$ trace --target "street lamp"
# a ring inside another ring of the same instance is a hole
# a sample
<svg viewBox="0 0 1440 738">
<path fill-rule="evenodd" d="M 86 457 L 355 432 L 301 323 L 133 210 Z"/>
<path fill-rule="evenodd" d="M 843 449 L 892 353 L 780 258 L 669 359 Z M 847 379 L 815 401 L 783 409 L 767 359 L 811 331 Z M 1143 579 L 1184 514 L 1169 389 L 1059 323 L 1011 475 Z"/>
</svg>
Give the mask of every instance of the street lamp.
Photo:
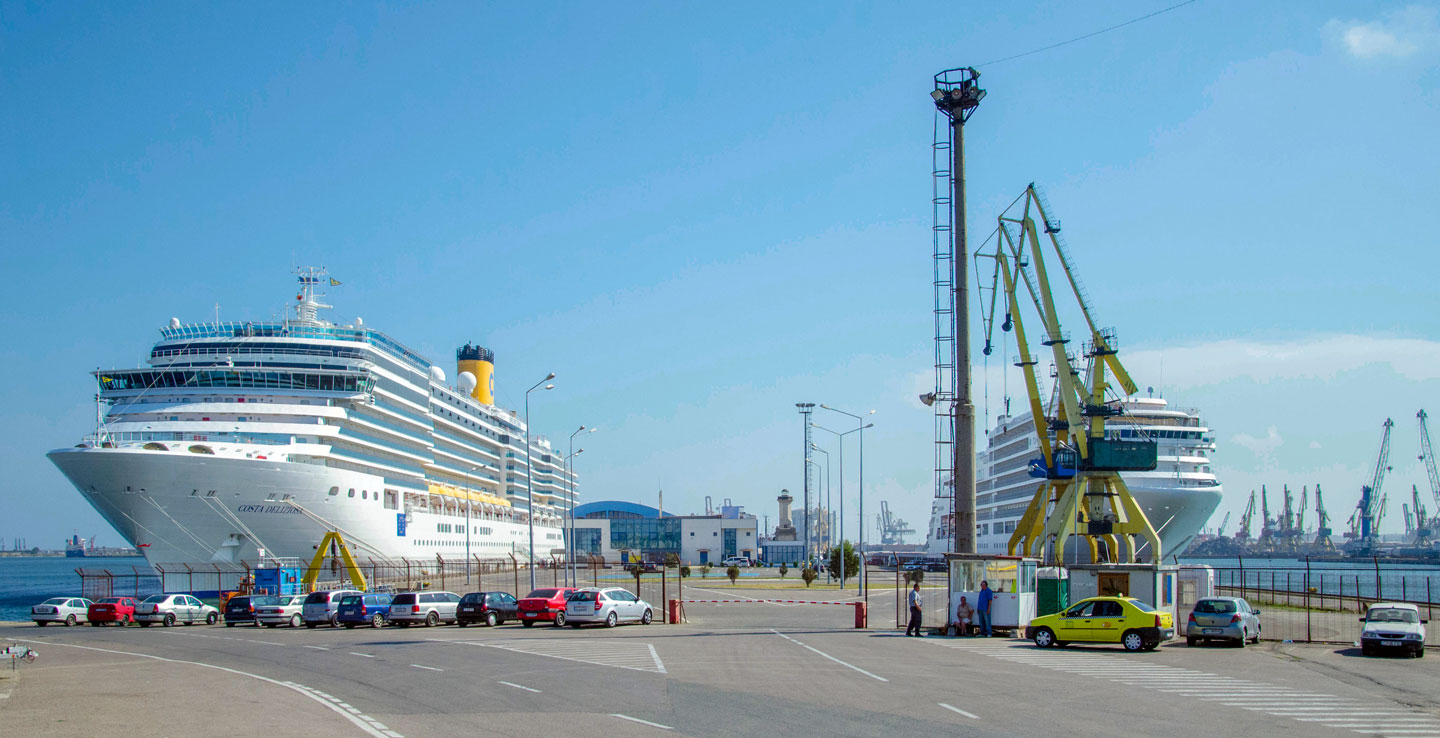
<svg viewBox="0 0 1440 738">
<path fill-rule="evenodd" d="M 529 560 L 530 588 L 532 592 L 535 588 L 536 580 L 534 565 L 534 521 L 535 513 L 533 503 L 533 469 L 531 465 L 530 425 L 529 408 L 529 394 L 549 380 L 555 378 L 556 374 L 552 372 L 525 392 L 525 437 L 527 492 L 527 520 L 529 540 Z M 554 388 L 554 384 L 545 384 L 544 389 L 549 390 Z"/>
<path fill-rule="evenodd" d="M 826 455 L 825 479 L 826 521 L 825 541 L 826 547 L 826 555 L 828 559 L 830 549 L 834 547 L 833 534 L 833 510 L 830 492 L 830 480 L 831 476 L 829 455 L 827 451 L 812 442 L 810 448 Z M 842 556 L 841 566 L 843 572 L 843 554 Z"/>
<path fill-rule="evenodd" d="M 568 490 L 568 495 L 571 499 L 565 517 L 566 522 L 562 523 L 563 534 L 565 539 L 564 545 L 566 558 L 564 569 L 566 585 L 570 586 L 569 580 L 570 574 L 570 560 L 571 554 L 569 541 L 571 534 L 568 522 L 573 516 L 573 502 L 574 488 L 573 481 L 567 482 Z M 583 448 L 573 451 L 561 459 L 567 480 L 573 476 L 573 458 L 584 452 Z M 573 435 L 571 441 L 573 447 Z"/>
<path fill-rule="evenodd" d="M 843 440 L 844 436 L 861 431 L 857 429 L 853 429 L 842 433 L 811 422 L 811 427 L 836 435 L 839 446 L 837 455 L 842 474 L 839 487 L 841 501 L 839 510 L 840 514 L 840 539 L 842 548 L 845 540 L 844 531 L 844 517 L 843 513 L 844 495 L 843 487 L 844 483 L 843 448 Z M 842 553 L 841 560 L 841 586 L 843 590 L 845 579 L 844 558 Z"/>
<path fill-rule="evenodd" d="M 575 563 L 575 557 L 578 553 L 573 538 L 575 534 L 574 517 L 575 500 L 573 460 L 567 472 L 570 490 L 569 503 L 568 527 L 566 536 L 567 560 L 570 586 L 575 586 L 578 581 L 578 573 Z M 584 431 L 594 433 L 598 428 L 588 428 L 582 424 L 574 433 L 570 434 L 569 443 L 570 453 L 567 457 L 567 461 L 582 452 L 583 448 L 579 451 L 574 451 L 574 437 Z"/>
<path fill-rule="evenodd" d="M 466 491 L 467 495 L 466 500 L 467 521 L 465 526 L 466 530 L 466 582 L 468 586 L 470 580 L 471 568 L 471 549 L 470 545 L 473 507 L 473 500 L 469 489 L 470 473 L 486 465 L 482 463 L 471 467 L 462 473 L 465 479 Z"/>
<path fill-rule="evenodd" d="M 859 426 L 859 488 L 859 522 L 860 526 L 859 537 L 859 550 L 861 563 L 857 585 L 857 594 L 863 594 L 868 604 L 868 594 L 865 590 L 866 569 L 864 555 L 865 523 L 863 501 L 864 488 L 863 479 L 863 431 L 874 424 L 865 424 L 864 417 L 831 407 L 825 404 L 820 404 L 821 408 L 856 419 Z M 867 412 L 865 416 L 874 415 L 876 411 L 872 409 Z"/>
</svg>

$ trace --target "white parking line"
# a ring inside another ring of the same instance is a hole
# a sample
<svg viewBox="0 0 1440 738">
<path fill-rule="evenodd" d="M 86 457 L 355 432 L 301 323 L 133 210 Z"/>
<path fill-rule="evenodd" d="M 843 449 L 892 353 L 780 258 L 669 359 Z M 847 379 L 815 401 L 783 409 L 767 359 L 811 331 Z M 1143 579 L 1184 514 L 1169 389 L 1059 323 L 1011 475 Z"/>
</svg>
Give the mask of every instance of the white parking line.
<svg viewBox="0 0 1440 738">
<path fill-rule="evenodd" d="M 358 652 L 349 652 L 350 654 L 367 658 L 375 658 L 375 656 L 371 654 L 362 653 Z"/>
<path fill-rule="evenodd" d="M 888 682 L 888 679 L 878 676 L 865 670 L 843 661 L 812 647 L 798 641 L 774 629 L 770 629 L 776 634 L 821 656 L 879 681 Z"/>
<path fill-rule="evenodd" d="M 443 673 L 444 669 L 427 666 L 423 665 L 415 664 L 411 664 L 409 665 L 415 668 L 434 671 Z"/>
<path fill-rule="evenodd" d="M 939 706 L 946 709 L 973 719 L 979 719 L 978 716 L 948 704 L 944 703 L 938 703 Z"/>
<path fill-rule="evenodd" d="M 43 643 L 48 646 L 72 648 L 144 658 L 170 663 L 190 665 L 213 669 L 254 679 L 286 688 L 301 694 L 332 710 L 376 738 L 403 738 L 400 734 L 392 730 L 375 727 L 376 722 L 362 714 L 353 714 L 334 704 L 306 686 L 292 682 L 285 682 L 255 674 L 217 665 L 194 661 L 174 659 L 141 653 L 70 644 L 62 644 L 49 641 L 34 641 L 30 639 L 13 639 L 22 642 Z"/>
<path fill-rule="evenodd" d="M 534 693 L 541 693 L 541 690 L 536 689 L 513 683 L 506 681 L 499 681 L 500 684 L 526 691 Z"/>
<path fill-rule="evenodd" d="M 330 650 L 330 648 L 311 645 L 306 645 L 303 647 L 316 650 L 326 651 Z"/>
<path fill-rule="evenodd" d="M 666 730 L 673 730 L 673 727 L 617 713 L 614 713 L 610 716 Z"/>
</svg>

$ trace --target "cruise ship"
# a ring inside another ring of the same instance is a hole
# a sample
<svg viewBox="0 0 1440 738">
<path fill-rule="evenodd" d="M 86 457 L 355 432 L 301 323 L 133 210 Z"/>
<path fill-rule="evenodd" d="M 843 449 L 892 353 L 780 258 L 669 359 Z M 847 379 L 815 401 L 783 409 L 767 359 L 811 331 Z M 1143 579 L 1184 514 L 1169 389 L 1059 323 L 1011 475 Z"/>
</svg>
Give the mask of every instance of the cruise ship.
<svg viewBox="0 0 1440 738">
<path fill-rule="evenodd" d="M 1156 470 L 1121 473 L 1126 484 L 1160 537 L 1163 561 L 1179 554 L 1187 548 L 1221 502 L 1223 487 L 1212 471 L 1211 457 L 1216 447 L 1212 431 L 1204 425 L 1198 410 L 1171 408 L 1163 398 L 1131 397 L 1111 403 L 1120 408 L 1120 414 L 1106 420 L 1106 436 L 1123 440 L 1152 439 L 1158 444 L 1158 462 Z M 1005 555 L 1010 537 L 1042 480 L 1030 475 L 1031 462 L 1042 455 L 1030 413 L 1017 416 L 1001 415 L 987 434 L 987 448 L 977 454 L 977 553 Z M 934 501 L 927 549 L 932 556 L 952 549 L 950 497 L 937 497 Z M 1144 544 L 1139 553 L 1146 556 L 1149 546 Z"/>
<path fill-rule="evenodd" d="M 326 532 L 338 531 L 361 560 L 463 560 L 467 553 L 482 560 L 531 557 L 530 516 L 534 515 L 534 558 L 547 560 L 563 551 L 562 520 L 575 499 L 576 481 L 545 437 L 532 437 L 527 454 L 524 419 L 494 404 L 494 355 L 490 349 L 469 345 L 457 350 L 456 383 L 448 385 L 444 369 L 359 319 L 342 326 L 323 318 L 322 288 L 340 285 L 320 268 L 299 269 L 292 317 L 270 322 L 182 323 L 173 317 L 151 349 L 146 368 L 97 370 L 97 429 L 74 447 L 51 451 L 47 456 L 96 510 L 153 564 L 237 563 L 268 557 L 310 557 Z M 526 504 L 532 487 L 534 510 Z"/>
</svg>

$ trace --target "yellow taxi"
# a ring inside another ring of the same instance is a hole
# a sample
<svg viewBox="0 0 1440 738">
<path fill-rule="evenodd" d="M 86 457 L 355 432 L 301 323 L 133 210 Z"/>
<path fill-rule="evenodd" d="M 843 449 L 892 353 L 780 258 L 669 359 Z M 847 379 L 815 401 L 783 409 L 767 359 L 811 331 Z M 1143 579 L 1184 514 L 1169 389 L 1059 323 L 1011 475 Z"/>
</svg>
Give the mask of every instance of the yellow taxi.
<svg viewBox="0 0 1440 738">
<path fill-rule="evenodd" d="M 1026 637 L 1042 648 L 1061 646 L 1071 643 L 1119 643 L 1129 651 L 1153 650 L 1161 643 L 1175 638 L 1172 614 L 1159 611 L 1142 601 L 1128 597 L 1093 597 L 1078 602 L 1061 612 L 1035 618 L 1026 626 Z"/>
</svg>

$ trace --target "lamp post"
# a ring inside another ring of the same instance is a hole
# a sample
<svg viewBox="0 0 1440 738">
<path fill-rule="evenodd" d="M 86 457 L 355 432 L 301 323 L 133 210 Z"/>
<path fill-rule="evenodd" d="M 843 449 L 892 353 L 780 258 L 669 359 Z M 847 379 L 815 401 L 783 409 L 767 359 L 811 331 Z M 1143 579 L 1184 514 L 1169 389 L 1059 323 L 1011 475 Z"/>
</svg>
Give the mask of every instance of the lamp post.
<svg viewBox="0 0 1440 738">
<path fill-rule="evenodd" d="M 577 586 L 578 578 L 578 573 L 575 563 L 575 557 L 578 553 L 573 538 L 575 533 L 574 520 L 574 514 L 575 502 L 573 460 L 570 464 L 567 474 L 570 488 L 568 512 L 568 524 L 566 536 L 567 544 L 568 582 L 570 586 Z M 574 437 L 584 431 L 592 433 L 597 429 L 592 427 L 588 428 L 583 424 L 569 436 L 570 452 L 567 461 L 582 452 L 583 448 L 579 451 L 574 451 Z"/>
<path fill-rule="evenodd" d="M 826 523 L 826 529 L 824 538 L 826 547 L 826 555 L 828 560 L 830 550 L 834 545 L 832 532 L 833 512 L 830 490 L 830 482 L 831 476 L 829 452 L 812 442 L 809 447 L 814 450 L 826 455 L 825 476 L 825 489 L 826 515 L 824 519 Z M 843 573 L 843 554 L 841 560 L 841 569 Z"/>
<path fill-rule="evenodd" d="M 571 533 L 568 522 L 573 516 L 573 501 L 574 487 L 573 481 L 568 483 L 568 495 L 571 499 L 566 511 L 565 521 L 562 525 L 565 539 L 564 545 L 566 560 L 564 566 L 564 571 L 566 586 L 570 586 L 571 566 L 570 568 L 571 548 L 569 542 Z M 573 458 L 584 452 L 583 448 L 574 450 L 562 459 L 567 480 L 573 477 Z M 573 435 L 570 446 L 573 450 Z"/>
<path fill-rule="evenodd" d="M 842 474 L 839 486 L 841 500 L 839 510 L 841 547 L 845 541 L 844 532 L 844 521 L 843 508 L 844 494 L 843 490 L 844 478 L 843 453 L 843 436 L 862 431 L 859 428 L 844 432 L 840 432 L 812 423 L 812 427 L 836 435 L 838 446 L 838 461 Z M 843 588 L 846 575 L 844 567 L 844 559 L 842 554 L 841 561 L 841 587 Z"/>
<path fill-rule="evenodd" d="M 531 465 L 530 423 L 529 410 L 529 394 L 551 379 L 555 378 L 556 374 L 552 372 L 525 392 L 525 442 L 527 486 L 527 519 L 529 542 L 529 574 L 531 592 L 535 589 L 536 579 L 534 567 L 534 521 L 535 513 L 533 505 L 533 469 Z M 548 390 L 553 389 L 554 384 L 545 384 L 544 389 Z"/>
<path fill-rule="evenodd" d="M 466 509 L 467 513 L 466 528 L 466 582 L 468 586 L 470 580 L 471 570 L 471 531 L 472 523 L 473 501 L 470 496 L 469 484 L 470 478 L 470 473 L 484 466 L 486 466 L 482 463 L 471 467 L 461 474 L 465 477 L 466 493 L 467 493 L 466 502 Z"/>
<path fill-rule="evenodd" d="M 857 585 L 857 594 L 864 594 L 868 604 L 868 594 L 865 590 L 866 569 L 864 555 L 865 523 L 863 501 L 864 488 L 863 479 L 863 432 L 866 428 L 873 427 L 873 423 L 867 425 L 864 420 L 864 416 L 858 415 L 831 407 L 825 404 L 820 404 L 821 408 L 853 418 L 857 420 L 859 435 L 859 522 L 860 526 L 859 539 L 859 550 L 861 563 Z M 876 411 L 872 409 L 867 412 L 865 416 L 874 415 Z"/>
</svg>

